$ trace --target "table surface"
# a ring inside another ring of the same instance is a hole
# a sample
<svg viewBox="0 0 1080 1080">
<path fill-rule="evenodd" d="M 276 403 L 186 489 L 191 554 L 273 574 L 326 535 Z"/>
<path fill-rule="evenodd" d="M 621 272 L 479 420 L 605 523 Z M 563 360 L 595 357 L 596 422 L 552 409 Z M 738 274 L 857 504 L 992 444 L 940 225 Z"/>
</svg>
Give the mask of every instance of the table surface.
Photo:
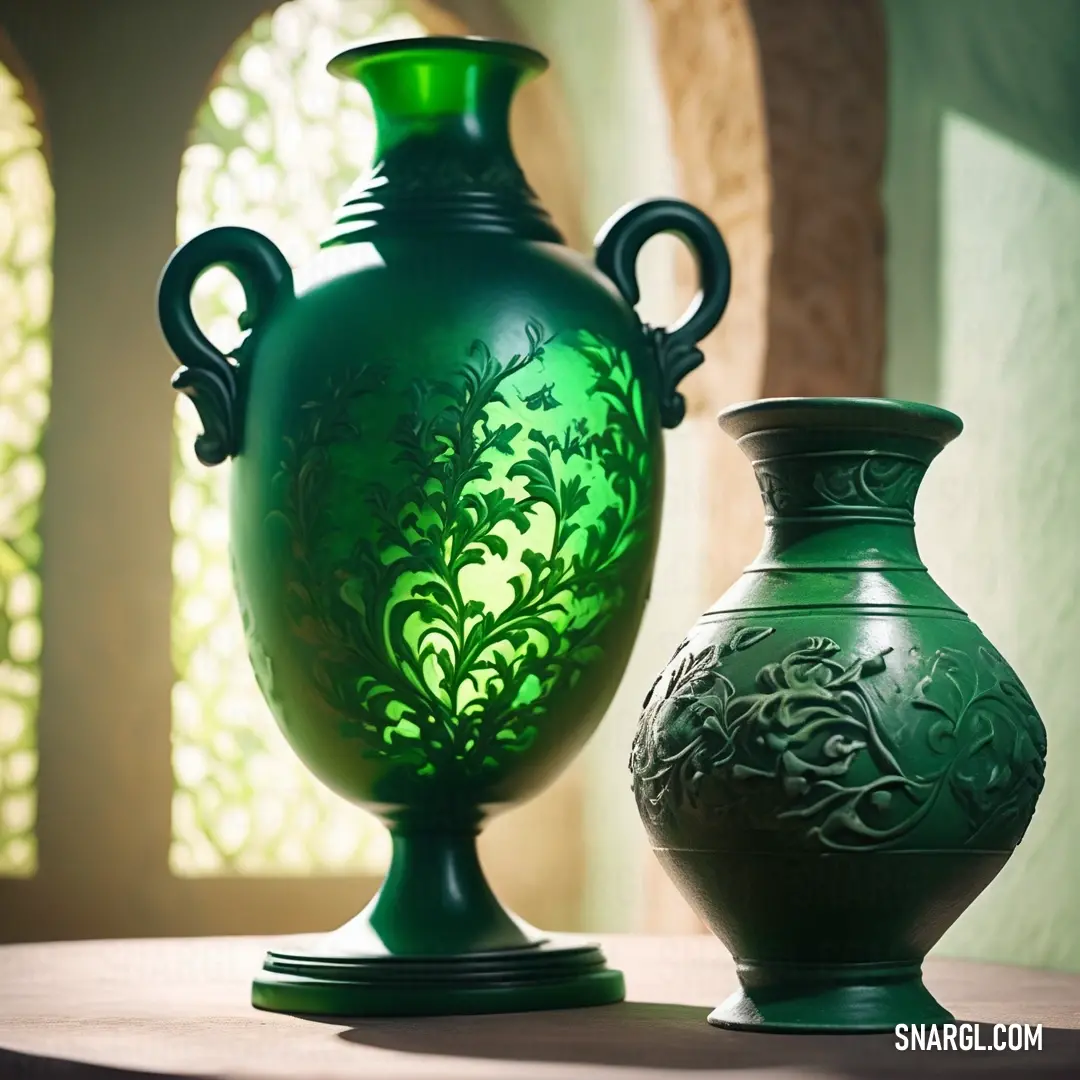
<svg viewBox="0 0 1080 1080">
<path fill-rule="evenodd" d="M 1042 1024 L 1042 1051 L 898 1052 L 892 1035 L 802 1036 L 728 1032 L 707 1026 L 705 1014 L 737 985 L 732 961 L 711 937 L 600 937 L 610 960 L 627 975 L 628 1002 L 600 1008 L 491 1016 L 320 1021 L 259 1012 L 248 1004 L 250 978 L 259 969 L 268 941 L 252 938 L 133 940 L 0 946 L 0 1077 L 65 1078 L 211 1077 L 269 1080 L 419 1080 L 571 1078 L 642 1080 L 677 1077 L 842 1080 L 907 1076 L 1080 1077 L 1080 975 L 944 960 L 927 962 L 926 985 L 962 1020 L 981 1022 L 988 1043 L 993 1023 Z"/>
</svg>

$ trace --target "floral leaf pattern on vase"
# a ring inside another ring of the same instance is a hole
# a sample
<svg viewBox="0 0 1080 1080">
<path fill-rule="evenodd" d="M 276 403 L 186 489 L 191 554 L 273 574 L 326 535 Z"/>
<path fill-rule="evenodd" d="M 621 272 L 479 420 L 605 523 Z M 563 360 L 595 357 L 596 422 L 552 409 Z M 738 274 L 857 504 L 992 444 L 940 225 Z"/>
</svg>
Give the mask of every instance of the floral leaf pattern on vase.
<svg viewBox="0 0 1080 1080">
<path fill-rule="evenodd" d="M 1043 786 L 1046 749 L 1046 731 L 1026 690 L 1004 660 L 989 647 L 978 648 L 979 665 L 968 655 L 953 649 L 942 649 L 934 657 L 929 674 L 919 682 L 913 705 L 931 717 L 927 737 L 933 749 L 950 758 L 949 784 L 956 801 L 962 806 L 971 825 L 973 840 L 994 820 L 1029 818 Z M 980 669 L 993 673 L 993 681 L 980 677 Z"/>
<path fill-rule="evenodd" d="M 294 577 L 289 584 L 293 633 L 311 648 L 314 678 L 326 703 L 340 718 L 342 732 L 360 740 L 367 755 L 384 758 L 420 777 L 494 774 L 506 758 L 533 745 L 555 689 L 573 686 L 602 650 L 603 630 L 622 600 L 624 561 L 645 544 L 653 478 L 644 410 L 627 354 L 586 333 L 549 335 L 538 322 L 525 325 L 526 349 L 502 363 L 481 340 L 473 343 L 459 379 L 412 383 L 413 401 L 393 431 L 394 465 L 405 479 L 392 487 L 373 476 L 348 477 L 334 465 L 337 449 L 360 442 L 391 369 L 364 366 L 328 386 L 324 398 L 304 405 L 309 420 L 298 438 L 287 441 L 288 455 L 281 471 L 282 507 L 269 516 L 287 524 Z M 579 418 L 554 435 L 527 424 L 528 416 L 559 406 L 546 383 L 526 395 L 513 385 L 517 374 L 540 364 L 555 341 L 585 355 L 592 373 L 591 395 L 606 402 L 606 424 L 597 432 Z M 327 534 L 334 501 L 343 494 L 369 511 L 371 526 L 366 535 L 351 537 L 348 556 L 324 569 L 317 550 Z M 505 603 L 490 602 L 472 567 L 506 590 Z"/>
<path fill-rule="evenodd" d="M 887 508 L 913 512 L 916 495 L 926 467 L 920 462 L 889 456 L 860 456 L 860 460 L 828 465 L 816 473 L 813 484 L 814 491 L 828 504 L 838 506 L 866 506 Z"/>
<path fill-rule="evenodd" d="M 798 847 L 839 851 L 873 850 L 908 836 L 943 796 L 951 796 L 967 816 L 966 846 L 976 847 L 991 825 L 1014 821 L 1026 825 L 1043 784 L 1045 733 L 1025 689 L 1001 658 L 983 648 L 984 677 L 971 659 L 949 648 L 936 652 L 927 673 L 899 706 L 915 711 L 917 723 L 909 727 L 886 723 L 881 697 L 870 688 L 886 671 L 891 649 L 843 660 L 840 645 L 827 637 L 810 637 L 794 645 L 779 661 L 762 664 L 752 687 L 742 692 L 723 667 L 732 655 L 766 640 L 773 630 L 747 627 L 723 645 L 711 645 L 694 656 L 682 648 L 647 696 L 630 763 L 638 806 L 655 825 L 683 806 L 708 814 L 734 814 L 749 828 L 782 833 Z M 932 770 L 917 771 L 905 765 L 905 749 L 915 739 L 928 746 L 940 761 Z"/>
<path fill-rule="evenodd" d="M 878 454 L 831 452 L 827 454 L 755 464 L 755 470 L 766 510 L 781 516 L 810 511 L 855 510 L 891 511 L 906 517 L 913 514 L 916 495 L 926 469 L 925 463 L 899 455 L 883 453 Z"/>
</svg>

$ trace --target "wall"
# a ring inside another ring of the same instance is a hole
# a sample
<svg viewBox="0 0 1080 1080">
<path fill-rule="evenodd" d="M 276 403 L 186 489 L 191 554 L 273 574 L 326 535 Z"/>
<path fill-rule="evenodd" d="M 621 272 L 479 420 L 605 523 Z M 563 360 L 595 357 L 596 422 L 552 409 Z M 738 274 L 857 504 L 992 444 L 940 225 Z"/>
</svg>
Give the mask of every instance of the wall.
<svg viewBox="0 0 1080 1080">
<path fill-rule="evenodd" d="M 886 199 L 889 227 L 887 393 L 938 402 L 961 413 L 967 430 L 930 471 L 917 509 L 923 558 L 944 588 L 965 608 L 1014 665 L 1046 720 L 1049 738 L 1047 785 L 1030 831 L 1006 869 L 945 938 L 939 950 L 947 954 L 1080 970 L 1080 850 L 1074 840 L 1080 821 L 1080 801 L 1068 764 L 1080 756 L 1080 735 L 1069 672 L 1080 635 L 1080 568 L 1075 539 L 1080 520 L 1080 422 L 1080 137 L 1080 3 L 1021 0 L 887 0 L 890 40 L 890 146 Z"/>
</svg>

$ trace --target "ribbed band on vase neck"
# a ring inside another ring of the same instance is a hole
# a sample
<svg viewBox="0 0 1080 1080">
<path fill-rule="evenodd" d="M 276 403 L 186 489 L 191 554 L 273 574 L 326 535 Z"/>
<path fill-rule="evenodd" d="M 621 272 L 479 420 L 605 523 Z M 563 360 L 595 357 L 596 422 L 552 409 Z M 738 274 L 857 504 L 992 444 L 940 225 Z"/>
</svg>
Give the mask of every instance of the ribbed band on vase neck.
<svg viewBox="0 0 1080 1080">
<path fill-rule="evenodd" d="M 781 558 L 790 567 L 864 566 L 877 568 L 922 569 L 914 537 L 914 506 L 921 482 L 933 458 L 963 429 L 960 420 L 951 413 L 933 406 L 881 399 L 829 398 L 764 399 L 726 409 L 719 417 L 720 426 L 735 439 L 753 465 L 764 504 L 767 533 L 759 564 L 768 565 Z"/>
<path fill-rule="evenodd" d="M 373 167 L 346 195 L 324 247 L 378 236 L 457 232 L 510 235 L 522 239 L 562 243 L 562 237 L 526 181 L 513 152 L 509 123 L 511 102 L 519 85 L 546 67 L 546 59 L 536 51 L 516 43 L 464 37 L 428 37 L 375 42 L 346 49 L 331 61 L 328 69 L 338 77 L 359 81 L 370 94 L 377 132 Z"/>
</svg>

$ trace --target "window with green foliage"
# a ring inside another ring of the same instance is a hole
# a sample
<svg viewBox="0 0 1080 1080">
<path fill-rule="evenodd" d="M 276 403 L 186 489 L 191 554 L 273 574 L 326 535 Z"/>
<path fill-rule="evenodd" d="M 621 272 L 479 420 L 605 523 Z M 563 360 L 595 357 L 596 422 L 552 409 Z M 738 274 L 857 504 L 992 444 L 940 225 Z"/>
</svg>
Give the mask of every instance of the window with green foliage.
<svg viewBox="0 0 1080 1080">
<path fill-rule="evenodd" d="M 37 525 L 45 475 L 39 447 L 48 412 L 50 371 L 49 329 L 52 294 L 53 193 L 39 128 L 18 80 L 0 63 L 0 876 L 32 876 L 38 867 L 35 830 L 37 759 L 36 724 L 39 695 L 41 638 L 39 561 L 42 549 Z"/>
<path fill-rule="evenodd" d="M 172 500 L 174 555 L 173 830 L 170 862 L 174 873 L 186 875 L 233 873 L 261 874 L 379 870 L 388 858 L 388 840 L 378 822 L 320 786 L 287 746 L 257 688 L 245 650 L 240 614 L 232 592 L 227 545 L 228 464 L 209 470 L 196 461 L 192 444 L 200 426 L 192 405 L 181 396 L 176 417 L 176 458 Z M 375 134 L 369 103 L 362 89 L 327 76 L 324 63 L 338 48 L 367 37 L 418 36 L 425 32 L 415 19 L 388 0 L 290 0 L 258 20 L 234 46 L 198 114 L 182 166 L 178 195 L 178 240 L 182 242 L 213 225 L 245 225 L 267 234 L 296 267 L 312 257 L 344 190 L 369 165 Z M 225 270 L 211 270 L 197 283 L 192 304 L 203 329 L 219 349 L 233 350 L 241 337 L 236 322 L 244 306 L 242 289 Z"/>
</svg>

